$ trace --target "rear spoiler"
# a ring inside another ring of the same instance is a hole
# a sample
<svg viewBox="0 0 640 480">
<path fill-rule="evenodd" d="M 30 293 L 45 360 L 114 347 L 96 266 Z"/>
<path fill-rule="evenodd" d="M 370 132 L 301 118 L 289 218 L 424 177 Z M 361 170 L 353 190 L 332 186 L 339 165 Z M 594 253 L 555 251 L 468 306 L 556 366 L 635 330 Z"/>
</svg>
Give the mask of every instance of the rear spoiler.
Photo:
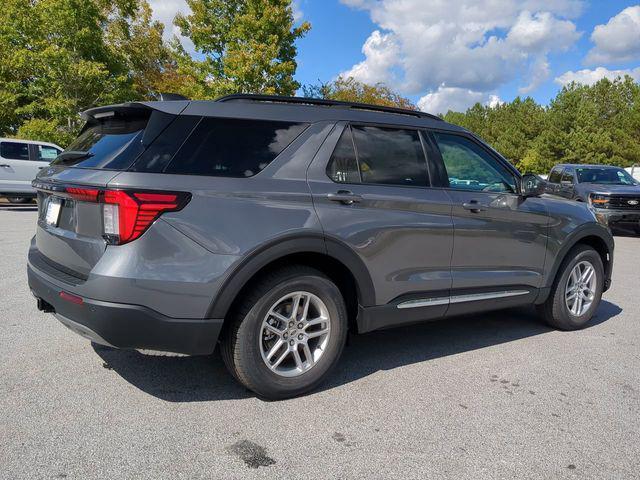
<svg viewBox="0 0 640 480">
<path fill-rule="evenodd" d="M 156 110 L 166 114 L 178 115 L 187 107 L 190 101 L 186 100 L 180 101 L 162 101 L 134 102 L 91 108 L 81 113 L 81 118 L 86 121 L 95 120 L 101 118 L 106 118 L 115 114 L 130 115 L 132 116 L 148 114 L 150 110 Z"/>
</svg>

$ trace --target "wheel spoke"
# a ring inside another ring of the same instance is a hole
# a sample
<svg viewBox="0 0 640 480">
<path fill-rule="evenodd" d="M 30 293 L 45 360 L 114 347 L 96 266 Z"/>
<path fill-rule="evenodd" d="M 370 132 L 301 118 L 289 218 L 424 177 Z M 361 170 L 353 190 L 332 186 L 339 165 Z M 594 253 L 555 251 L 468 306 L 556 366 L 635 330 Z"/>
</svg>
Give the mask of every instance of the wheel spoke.
<svg viewBox="0 0 640 480">
<path fill-rule="evenodd" d="M 325 328 L 317 331 L 307 332 L 307 338 L 310 339 L 316 338 L 326 334 L 329 333 L 329 328 Z"/>
<path fill-rule="evenodd" d="M 292 308 L 290 318 L 291 319 L 295 321 L 297 320 L 297 314 L 301 299 L 302 299 L 302 294 L 297 294 L 294 299 L 292 303 Z"/>
<path fill-rule="evenodd" d="M 269 313 L 268 315 L 273 317 L 282 322 L 283 322 L 285 326 L 289 320 L 288 318 L 276 312 L 272 309 Z"/>
<path fill-rule="evenodd" d="M 290 353 L 291 353 L 289 349 L 287 348 L 281 356 L 277 359 L 275 363 L 271 365 L 271 369 L 274 370 L 285 360 Z"/>
<path fill-rule="evenodd" d="M 286 329 L 279 329 L 274 326 L 275 325 L 269 324 L 268 322 L 264 325 L 265 329 L 266 329 L 272 333 L 280 337 L 281 337 L 285 330 Z"/>
<path fill-rule="evenodd" d="M 325 323 L 328 321 L 327 318 L 323 317 L 317 317 L 317 318 L 310 320 L 306 323 L 306 327 L 309 327 Z"/>
<path fill-rule="evenodd" d="M 587 267 L 589 268 L 586 268 L 584 273 L 582 277 L 582 282 L 585 283 L 589 283 L 594 274 L 595 270 L 591 267 Z"/>
<path fill-rule="evenodd" d="M 305 296 L 303 300 L 303 310 L 299 320 L 304 322 L 307 318 L 309 307 L 311 302 L 311 298 L 309 296 Z"/>
<path fill-rule="evenodd" d="M 279 350 L 285 342 L 281 339 L 278 339 L 276 342 L 266 355 L 267 360 L 270 362 L 272 358 Z"/>
<path fill-rule="evenodd" d="M 296 367 L 300 370 L 304 369 L 303 368 L 303 363 L 299 352 L 297 348 L 293 350 L 293 355 L 296 365 Z"/>
<path fill-rule="evenodd" d="M 303 349 L 306 359 L 307 362 L 309 366 L 312 366 L 314 363 L 313 355 L 308 344 L 304 343 L 306 344 L 303 344 Z"/>
</svg>

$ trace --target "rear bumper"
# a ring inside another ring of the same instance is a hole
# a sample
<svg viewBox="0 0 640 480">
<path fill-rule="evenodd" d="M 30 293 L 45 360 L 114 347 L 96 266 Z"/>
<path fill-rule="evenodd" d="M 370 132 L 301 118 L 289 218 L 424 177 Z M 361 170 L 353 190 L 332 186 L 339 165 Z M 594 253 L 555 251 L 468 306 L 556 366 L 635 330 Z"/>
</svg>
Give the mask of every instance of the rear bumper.
<svg viewBox="0 0 640 480">
<path fill-rule="evenodd" d="M 169 317 L 143 306 L 115 303 L 86 298 L 82 298 L 82 304 L 60 297 L 61 292 L 74 294 L 72 285 L 64 286 L 54 281 L 30 263 L 28 267 L 28 282 L 32 292 L 40 301 L 40 306 L 46 306 L 66 326 L 76 333 L 97 343 L 118 348 L 139 348 L 189 354 L 208 354 L 213 352 L 223 323 L 223 319 L 181 319 Z"/>
</svg>

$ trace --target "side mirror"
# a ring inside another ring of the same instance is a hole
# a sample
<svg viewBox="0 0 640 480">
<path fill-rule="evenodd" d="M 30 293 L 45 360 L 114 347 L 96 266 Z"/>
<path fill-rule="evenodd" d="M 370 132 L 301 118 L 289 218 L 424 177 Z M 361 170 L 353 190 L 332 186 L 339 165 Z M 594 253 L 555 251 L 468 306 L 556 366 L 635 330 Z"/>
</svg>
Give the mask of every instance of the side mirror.
<svg viewBox="0 0 640 480">
<path fill-rule="evenodd" d="M 537 175 L 531 174 L 524 174 L 521 179 L 521 196 L 525 198 L 530 197 L 537 197 L 545 193 L 547 182 Z"/>
</svg>

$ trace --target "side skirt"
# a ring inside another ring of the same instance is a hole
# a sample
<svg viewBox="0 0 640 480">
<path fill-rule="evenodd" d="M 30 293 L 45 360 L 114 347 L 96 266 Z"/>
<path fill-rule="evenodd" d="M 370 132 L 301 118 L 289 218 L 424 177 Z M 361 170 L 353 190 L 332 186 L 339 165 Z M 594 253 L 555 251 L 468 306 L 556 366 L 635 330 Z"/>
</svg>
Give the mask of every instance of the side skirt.
<svg viewBox="0 0 640 480">
<path fill-rule="evenodd" d="M 420 293 L 401 296 L 386 305 L 370 307 L 360 307 L 357 321 L 359 333 L 429 321 L 459 315 L 478 313 L 525 305 L 530 305 L 535 303 L 539 293 L 538 289 L 525 286 L 511 286 L 500 288 L 470 289 Z"/>
</svg>

